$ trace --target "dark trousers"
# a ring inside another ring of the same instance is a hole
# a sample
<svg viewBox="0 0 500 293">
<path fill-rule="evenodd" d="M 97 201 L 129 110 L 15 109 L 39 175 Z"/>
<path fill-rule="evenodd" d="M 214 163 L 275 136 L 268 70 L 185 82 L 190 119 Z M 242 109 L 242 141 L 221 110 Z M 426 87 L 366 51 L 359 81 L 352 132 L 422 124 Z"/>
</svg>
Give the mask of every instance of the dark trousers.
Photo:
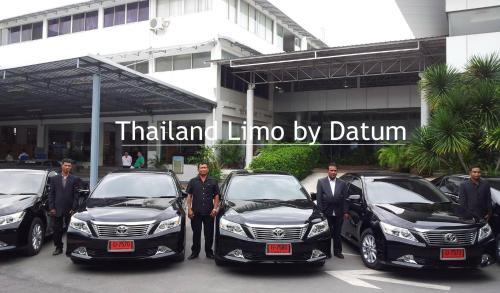
<svg viewBox="0 0 500 293">
<path fill-rule="evenodd" d="M 343 222 L 343 216 L 341 215 L 338 215 L 334 216 L 328 216 L 327 218 L 331 234 L 333 240 L 334 254 L 337 254 L 342 252 L 341 230 Z"/>
<path fill-rule="evenodd" d="M 202 224 L 203 226 L 205 242 L 205 251 L 207 255 L 213 254 L 212 246 L 213 242 L 214 232 L 214 219 L 209 215 L 195 215 L 191 220 L 191 225 L 193 233 L 193 243 L 191 249 L 193 254 L 199 254 L 201 247 L 201 236 Z"/>
<path fill-rule="evenodd" d="M 64 232 L 64 227 L 68 227 L 70 220 L 71 216 L 69 214 L 64 216 L 58 217 L 52 217 L 53 237 L 54 244 L 56 248 L 58 248 L 62 249 L 63 247 L 62 237 Z"/>
</svg>

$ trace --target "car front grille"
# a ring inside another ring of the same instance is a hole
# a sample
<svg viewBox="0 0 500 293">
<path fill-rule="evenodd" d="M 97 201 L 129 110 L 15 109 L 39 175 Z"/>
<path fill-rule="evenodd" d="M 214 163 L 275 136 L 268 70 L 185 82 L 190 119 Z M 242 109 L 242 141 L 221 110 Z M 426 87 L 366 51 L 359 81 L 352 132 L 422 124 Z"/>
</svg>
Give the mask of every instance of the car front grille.
<svg viewBox="0 0 500 293">
<path fill-rule="evenodd" d="M 100 223 L 98 224 L 94 223 L 93 227 L 98 237 L 120 238 L 121 237 L 141 237 L 147 235 L 153 223 L 141 224 L 106 224 Z"/>
<path fill-rule="evenodd" d="M 421 235 L 429 245 L 434 246 L 458 246 L 471 245 L 475 243 L 477 232 L 474 228 L 469 230 L 451 230 L 443 231 L 433 230 L 422 232 L 421 231 Z"/>
<path fill-rule="evenodd" d="M 301 240 L 303 237 L 307 229 L 307 227 L 300 226 L 296 227 L 273 227 L 275 228 L 264 227 L 250 226 L 250 230 L 254 238 L 258 240 Z"/>
</svg>

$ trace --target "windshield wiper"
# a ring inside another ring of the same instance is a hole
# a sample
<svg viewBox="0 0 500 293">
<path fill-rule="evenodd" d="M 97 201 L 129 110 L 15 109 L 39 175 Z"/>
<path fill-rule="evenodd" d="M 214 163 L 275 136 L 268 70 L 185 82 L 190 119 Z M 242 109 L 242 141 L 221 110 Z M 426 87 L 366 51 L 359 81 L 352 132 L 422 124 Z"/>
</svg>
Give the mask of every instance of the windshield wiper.
<svg viewBox="0 0 500 293">
<path fill-rule="evenodd" d="M 15 193 L 12 195 L 38 195 L 38 193 Z"/>
</svg>

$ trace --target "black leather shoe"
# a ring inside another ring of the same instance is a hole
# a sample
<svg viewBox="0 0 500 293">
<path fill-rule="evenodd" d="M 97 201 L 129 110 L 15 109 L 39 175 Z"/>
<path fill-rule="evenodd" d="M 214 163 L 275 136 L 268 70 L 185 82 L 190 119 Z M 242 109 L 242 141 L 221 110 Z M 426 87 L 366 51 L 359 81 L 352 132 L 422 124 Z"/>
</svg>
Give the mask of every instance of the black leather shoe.
<svg viewBox="0 0 500 293">
<path fill-rule="evenodd" d="M 59 255 L 63 253 L 63 252 L 62 248 L 56 248 L 52 255 L 56 256 L 54 255 Z"/>
<path fill-rule="evenodd" d="M 341 253 L 336 253 L 334 254 L 337 258 L 344 259 L 344 255 Z"/>
<path fill-rule="evenodd" d="M 214 259 L 214 254 L 208 254 L 205 256 L 209 259 Z"/>
<path fill-rule="evenodd" d="M 191 254 L 188 258 L 188 260 L 192 260 L 196 258 L 198 258 L 198 254 Z"/>
</svg>

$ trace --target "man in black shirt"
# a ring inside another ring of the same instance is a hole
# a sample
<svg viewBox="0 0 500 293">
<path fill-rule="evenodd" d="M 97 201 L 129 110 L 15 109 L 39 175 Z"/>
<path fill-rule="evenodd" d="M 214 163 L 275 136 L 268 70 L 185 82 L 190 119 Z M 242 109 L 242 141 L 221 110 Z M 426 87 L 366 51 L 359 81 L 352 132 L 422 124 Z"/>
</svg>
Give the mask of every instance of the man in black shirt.
<svg viewBox="0 0 500 293">
<path fill-rule="evenodd" d="M 483 218 L 488 221 L 492 213 L 492 203 L 490 185 L 486 180 L 481 179 L 481 170 L 479 166 L 475 165 L 470 168 L 470 179 L 463 182 L 459 187 L 459 203 L 463 208 L 479 218 Z"/>
<path fill-rule="evenodd" d="M 203 162 L 198 164 L 198 176 L 190 180 L 187 189 L 188 197 L 187 201 L 188 209 L 188 216 L 191 220 L 191 225 L 193 233 L 193 237 L 192 254 L 187 258 L 190 259 L 198 258 L 201 246 L 201 230 L 203 225 L 205 240 L 205 251 L 207 258 L 213 259 L 214 257 L 212 248 L 214 228 L 214 219 L 218 212 L 219 198 L 219 188 L 217 180 L 209 176 L 208 175 L 208 164 Z"/>
</svg>

